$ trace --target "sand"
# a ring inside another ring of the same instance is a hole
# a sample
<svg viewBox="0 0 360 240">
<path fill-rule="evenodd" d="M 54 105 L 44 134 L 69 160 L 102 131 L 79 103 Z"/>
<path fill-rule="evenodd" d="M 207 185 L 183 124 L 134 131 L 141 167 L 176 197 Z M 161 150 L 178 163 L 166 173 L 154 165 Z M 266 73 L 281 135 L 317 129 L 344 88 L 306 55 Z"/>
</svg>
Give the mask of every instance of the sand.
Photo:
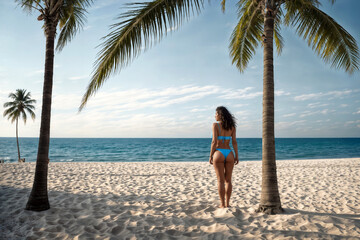
<svg viewBox="0 0 360 240">
<path fill-rule="evenodd" d="M 153 162 L 125 163 L 49 163 L 49 198 L 51 209 L 41 212 L 24 211 L 33 181 L 35 163 L 0 164 L 0 239 L 360 239 L 360 158 L 352 159 L 304 160 L 277 161 L 280 196 L 285 213 L 277 215 L 267 215 L 255 212 L 260 199 L 261 181 L 261 162 L 241 162 L 234 168 L 232 207 L 225 209 L 215 208 L 219 203 L 216 184 L 217 183 L 213 167 L 206 162 L 160 163 Z"/>
</svg>

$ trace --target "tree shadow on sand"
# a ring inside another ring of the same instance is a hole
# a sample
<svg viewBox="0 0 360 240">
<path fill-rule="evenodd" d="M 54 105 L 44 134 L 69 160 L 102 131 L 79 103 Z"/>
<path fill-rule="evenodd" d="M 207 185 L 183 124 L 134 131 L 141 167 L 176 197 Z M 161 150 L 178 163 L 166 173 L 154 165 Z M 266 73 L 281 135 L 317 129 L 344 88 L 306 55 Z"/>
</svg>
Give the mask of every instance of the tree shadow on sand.
<svg viewBox="0 0 360 240">
<path fill-rule="evenodd" d="M 110 192 L 106 194 L 82 193 L 75 193 L 49 190 L 50 209 L 43 212 L 33 212 L 24 210 L 27 198 L 31 189 L 27 188 L 14 188 L 0 185 L 0 235 L 5 239 L 64 239 L 69 238 L 90 239 L 120 239 L 134 236 L 139 239 L 187 239 L 191 238 L 204 239 L 263 239 L 288 238 L 301 239 L 305 238 L 316 239 L 356 239 L 356 232 L 348 236 L 336 230 L 347 224 L 352 224 L 354 229 L 359 229 L 360 224 L 359 215 L 310 212 L 287 208 L 284 214 L 270 216 L 256 213 L 247 207 L 234 207 L 227 209 L 217 209 L 214 204 L 205 198 L 194 201 L 186 199 L 160 198 L 154 194 L 140 195 L 128 193 L 118 193 Z"/>
<path fill-rule="evenodd" d="M 224 210 L 224 216 L 215 213 L 218 209 L 214 207 L 214 203 L 204 200 L 200 200 L 193 204 L 187 200 L 171 201 L 164 199 L 159 199 L 153 195 L 117 194 L 111 193 L 103 195 L 86 194 L 82 193 L 77 194 L 58 191 L 49 191 L 50 209 L 42 212 L 24 211 L 26 200 L 31 190 L 27 188 L 20 189 L 0 186 L 0 196 L 4 194 L 7 198 L 0 197 L 1 202 L 0 209 L 0 235 L 6 239 L 37 239 L 41 238 L 50 239 L 62 239 L 79 237 L 79 239 L 102 239 L 107 238 L 116 239 L 134 236 L 137 238 L 160 239 L 201 238 L 236 238 L 240 233 L 236 227 L 229 227 L 236 217 L 242 215 L 234 207 L 234 211 Z"/>
<path fill-rule="evenodd" d="M 335 213 L 313 212 L 294 209 L 283 209 L 286 211 L 282 215 L 286 220 L 283 225 L 283 228 L 291 229 L 295 230 L 276 230 L 267 228 L 264 232 L 265 236 L 268 233 L 276 239 L 276 236 L 287 237 L 292 237 L 296 239 L 359 239 L 360 225 L 360 214 L 339 214 Z M 347 226 L 348 232 L 350 228 L 351 233 L 347 235 L 342 233 L 344 232 L 343 226 Z"/>
<path fill-rule="evenodd" d="M 356 220 L 360 222 L 360 214 L 344 214 L 332 213 L 328 213 L 314 212 L 306 211 L 295 209 L 285 209 L 285 213 L 283 214 L 294 214 L 299 213 L 305 215 L 323 216 L 330 217 L 342 218 L 352 220 Z"/>
</svg>

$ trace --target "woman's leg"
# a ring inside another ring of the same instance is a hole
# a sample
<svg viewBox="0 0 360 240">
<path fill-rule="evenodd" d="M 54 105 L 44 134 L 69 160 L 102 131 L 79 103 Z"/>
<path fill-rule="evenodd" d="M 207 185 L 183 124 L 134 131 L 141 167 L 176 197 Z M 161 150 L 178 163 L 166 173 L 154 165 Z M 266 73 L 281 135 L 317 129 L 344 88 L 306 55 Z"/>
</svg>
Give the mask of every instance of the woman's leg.
<svg viewBox="0 0 360 240">
<path fill-rule="evenodd" d="M 225 207 L 230 207 L 230 199 L 232 192 L 232 174 L 234 166 L 234 156 L 232 152 L 227 156 L 225 166 L 225 175 L 224 173 L 225 181 L 225 186 L 226 202 Z"/>
<path fill-rule="evenodd" d="M 218 151 L 216 151 L 213 156 L 213 163 L 217 177 L 218 185 L 218 191 L 220 198 L 220 208 L 224 208 L 225 206 L 225 184 L 224 165 L 224 156 Z"/>
</svg>

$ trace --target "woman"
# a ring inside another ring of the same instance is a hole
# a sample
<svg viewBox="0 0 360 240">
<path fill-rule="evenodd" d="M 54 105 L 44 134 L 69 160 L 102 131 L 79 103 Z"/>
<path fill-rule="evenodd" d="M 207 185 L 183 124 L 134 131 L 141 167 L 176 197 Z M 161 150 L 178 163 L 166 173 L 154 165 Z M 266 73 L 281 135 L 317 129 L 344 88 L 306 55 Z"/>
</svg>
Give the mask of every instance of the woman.
<svg viewBox="0 0 360 240">
<path fill-rule="evenodd" d="M 220 197 L 220 201 L 221 203 L 219 207 L 220 208 L 230 207 L 229 203 L 232 191 L 232 185 L 231 181 L 234 164 L 238 164 L 238 150 L 236 138 L 236 123 L 234 117 L 225 107 L 221 106 L 216 108 L 215 120 L 220 123 L 213 123 L 213 136 L 209 161 L 209 163 L 214 165 L 215 171 L 217 176 L 218 184 L 218 190 Z M 230 147 L 230 140 L 232 140 L 232 144 L 235 151 L 235 157 Z M 226 197 L 226 203 L 225 200 L 225 195 Z"/>
</svg>

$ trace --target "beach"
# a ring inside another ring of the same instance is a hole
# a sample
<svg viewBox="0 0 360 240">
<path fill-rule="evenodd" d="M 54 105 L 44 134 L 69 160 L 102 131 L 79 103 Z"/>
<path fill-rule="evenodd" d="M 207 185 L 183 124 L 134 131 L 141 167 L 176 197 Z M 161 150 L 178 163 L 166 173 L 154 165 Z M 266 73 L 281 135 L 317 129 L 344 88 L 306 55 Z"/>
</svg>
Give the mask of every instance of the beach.
<svg viewBox="0 0 360 240">
<path fill-rule="evenodd" d="M 0 164 L 0 239 L 7 239 L 360 239 L 360 158 L 345 159 L 299 160 L 282 160 L 277 162 L 279 190 L 284 214 L 270 215 L 255 212 L 260 201 L 261 187 L 261 161 L 252 161 L 240 162 L 235 168 L 233 174 L 233 192 L 230 208 L 220 209 L 216 207 L 219 203 L 216 177 L 213 167 L 206 162 L 81 162 L 62 163 L 58 162 L 49 164 L 48 189 L 51 209 L 41 212 L 33 212 L 24 210 L 33 183 L 35 163 L 12 163 Z"/>
</svg>

